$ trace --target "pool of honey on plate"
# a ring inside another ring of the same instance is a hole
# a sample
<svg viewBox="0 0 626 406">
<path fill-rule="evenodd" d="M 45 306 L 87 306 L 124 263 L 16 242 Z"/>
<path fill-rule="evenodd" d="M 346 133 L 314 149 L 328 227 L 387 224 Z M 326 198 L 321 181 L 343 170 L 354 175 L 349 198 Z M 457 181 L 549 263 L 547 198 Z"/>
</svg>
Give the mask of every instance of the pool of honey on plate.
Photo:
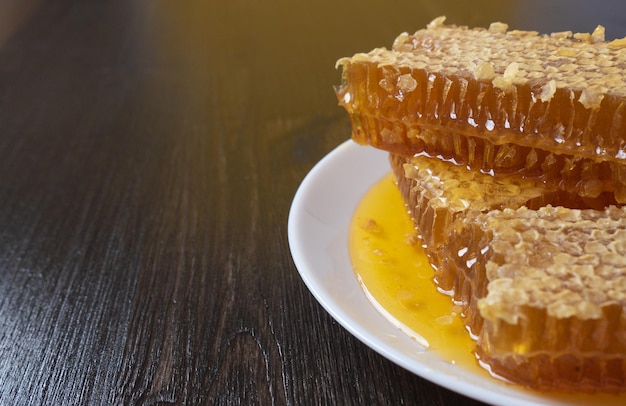
<svg viewBox="0 0 626 406">
<path fill-rule="evenodd" d="M 478 365 L 473 353 L 475 343 L 465 329 L 459 310 L 450 297 L 438 292 L 432 278 L 433 271 L 417 239 L 416 233 L 392 174 L 390 172 L 369 190 L 358 205 L 352 219 L 349 234 L 349 251 L 355 275 L 370 300 L 391 322 L 428 349 L 435 352 L 442 359 L 476 374 L 484 375 L 486 379 L 493 379 L 489 373 Z M 585 404 L 589 402 L 599 405 L 626 405 L 626 394 L 615 394 L 598 393 L 590 394 L 545 392 L 540 394 L 547 400 L 568 403 Z M 500 382 L 508 386 L 526 390 L 513 384 Z M 528 393 L 536 394 L 539 392 L 528 390 Z"/>
</svg>

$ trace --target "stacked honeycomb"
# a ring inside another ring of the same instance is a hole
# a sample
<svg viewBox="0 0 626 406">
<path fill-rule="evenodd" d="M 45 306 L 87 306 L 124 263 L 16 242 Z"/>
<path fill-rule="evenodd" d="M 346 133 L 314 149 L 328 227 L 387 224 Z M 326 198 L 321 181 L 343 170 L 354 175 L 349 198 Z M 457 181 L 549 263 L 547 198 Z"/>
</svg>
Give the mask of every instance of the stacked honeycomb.
<svg viewBox="0 0 626 406">
<path fill-rule="evenodd" d="M 626 39 L 606 43 L 601 26 L 590 34 L 557 33 L 547 36 L 532 32 L 510 31 L 499 22 L 484 30 L 444 25 L 441 18 L 412 35 L 401 34 L 390 51 L 382 48 L 337 61 L 343 68 L 343 83 L 336 90 L 340 104 L 350 113 L 355 141 L 389 151 L 392 167 L 435 272 L 437 287 L 463 306 L 466 326 L 477 340 L 476 353 L 481 363 L 499 376 L 539 389 L 620 390 L 626 386 L 626 290 L 626 210 L 618 207 L 626 201 Z"/>
</svg>

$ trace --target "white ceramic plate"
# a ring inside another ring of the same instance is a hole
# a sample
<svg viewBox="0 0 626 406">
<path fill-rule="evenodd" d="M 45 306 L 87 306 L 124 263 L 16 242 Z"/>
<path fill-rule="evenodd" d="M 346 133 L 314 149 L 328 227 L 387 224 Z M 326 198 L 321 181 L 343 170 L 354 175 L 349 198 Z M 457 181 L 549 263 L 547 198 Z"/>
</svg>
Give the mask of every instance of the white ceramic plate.
<svg viewBox="0 0 626 406">
<path fill-rule="evenodd" d="M 390 171 L 387 154 L 369 147 L 359 146 L 351 141 L 346 141 L 321 160 L 304 179 L 293 200 L 288 221 L 288 237 L 293 260 L 304 282 L 321 305 L 348 331 L 378 353 L 397 364 L 418 375 L 441 386 L 478 400 L 496 405 L 558 405 L 587 404 L 592 397 L 587 396 L 558 399 L 505 385 L 485 375 L 480 375 L 445 361 L 423 347 L 403 333 L 377 311 L 367 298 L 354 276 L 348 252 L 348 232 L 352 215 L 361 198 L 373 185 Z M 595 404 L 622 404 L 624 398 L 602 396 L 593 399 Z"/>
</svg>

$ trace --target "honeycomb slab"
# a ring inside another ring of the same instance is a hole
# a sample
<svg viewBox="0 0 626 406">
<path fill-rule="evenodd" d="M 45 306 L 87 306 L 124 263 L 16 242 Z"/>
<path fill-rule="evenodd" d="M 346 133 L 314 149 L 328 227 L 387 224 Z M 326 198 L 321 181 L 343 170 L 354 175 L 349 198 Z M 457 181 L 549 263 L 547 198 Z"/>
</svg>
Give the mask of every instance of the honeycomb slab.
<svg viewBox="0 0 626 406">
<path fill-rule="evenodd" d="M 592 33 L 578 34 L 568 32 L 540 35 L 536 32 L 509 30 L 505 24 L 495 23 L 487 29 L 444 25 L 442 19 L 436 19 L 427 28 L 412 34 L 404 33 L 397 37 L 391 49 L 381 48 L 338 60 L 338 66 L 342 66 L 342 84 L 335 89 L 339 102 L 351 116 L 354 141 L 406 156 L 421 154 L 444 158 L 486 172 L 497 174 L 521 173 L 527 177 L 537 177 L 549 186 L 577 193 L 588 198 L 596 198 L 607 193 L 612 194 L 617 202 L 626 204 L 626 40 L 604 41 L 604 28 L 600 26 Z"/>
</svg>

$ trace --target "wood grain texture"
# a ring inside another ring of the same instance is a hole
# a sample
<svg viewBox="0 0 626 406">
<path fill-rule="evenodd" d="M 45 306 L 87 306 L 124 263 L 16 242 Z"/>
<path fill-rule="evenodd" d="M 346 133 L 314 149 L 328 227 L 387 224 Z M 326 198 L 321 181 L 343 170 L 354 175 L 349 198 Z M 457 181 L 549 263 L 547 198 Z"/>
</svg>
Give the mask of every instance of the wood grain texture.
<svg viewBox="0 0 626 406">
<path fill-rule="evenodd" d="M 352 337 L 319 306 L 301 281 L 289 254 L 286 226 L 290 201 L 304 175 L 322 156 L 349 136 L 348 116 L 338 108 L 331 88 L 340 79 L 333 62 L 339 57 L 386 44 L 400 31 L 418 29 L 433 17 L 447 13 L 471 25 L 509 17 L 514 11 L 501 6 L 486 14 L 480 5 L 472 11 L 456 8 L 456 2 L 385 2 L 325 1 L 296 6 L 285 0 L 256 3 L 240 0 L 232 2 L 141 0 L 39 2 L 0 47 L 0 404 L 422 404 L 426 405 L 479 404 L 422 379 L 385 360 Z"/>
</svg>

